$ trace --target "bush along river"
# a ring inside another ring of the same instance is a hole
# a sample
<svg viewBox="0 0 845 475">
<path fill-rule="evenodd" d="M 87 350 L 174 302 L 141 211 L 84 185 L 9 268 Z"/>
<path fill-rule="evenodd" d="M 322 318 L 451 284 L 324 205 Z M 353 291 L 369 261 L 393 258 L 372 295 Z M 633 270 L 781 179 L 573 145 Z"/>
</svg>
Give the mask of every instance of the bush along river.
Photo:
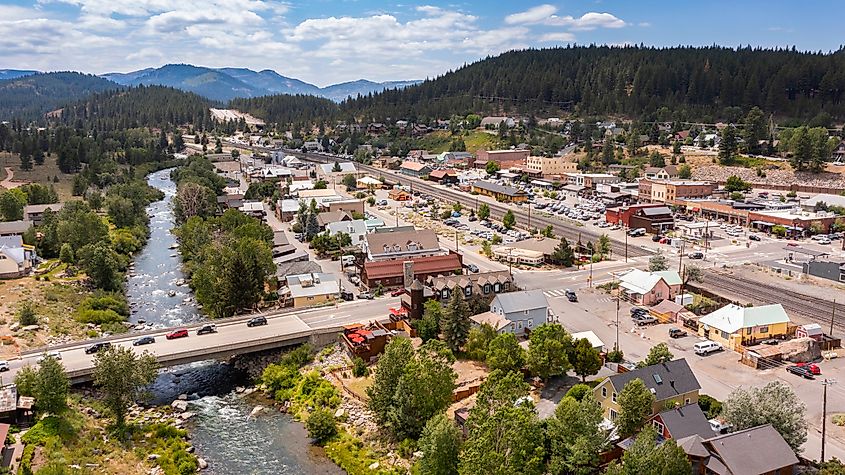
<svg viewBox="0 0 845 475">
<path fill-rule="evenodd" d="M 268 404 L 256 394 L 248 395 L 240 388 L 249 384 L 247 373 L 228 364 L 208 361 L 163 370 L 151 388 L 154 404 L 168 405 L 175 400 L 187 398 L 187 411 L 197 414 L 186 425 L 198 454 L 210 464 L 205 473 L 266 475 L 275 474 L 321 474 L 332 475 L 344 473 L 323 454 L 322 449 L 312 447 L 304 427 L 289 416 L 267 408 L 261 411 L 255 410 L 260 404 Z M 148 206 L 147 211 L 150 217 L 150 237 L 144 249 L 136 256 L 127 280 L 127 296 L 131 310 L 130 321 L 138 327 L 161 328 L 196 322 L 203 319 L 182 273 L 177 241 L 172 231 L 175 225 L 172 204 L 177 185 L 170 179 L 170 168 L 148 174 L 148 184 L 164 192 L 165 198 Z"/>
</svg>

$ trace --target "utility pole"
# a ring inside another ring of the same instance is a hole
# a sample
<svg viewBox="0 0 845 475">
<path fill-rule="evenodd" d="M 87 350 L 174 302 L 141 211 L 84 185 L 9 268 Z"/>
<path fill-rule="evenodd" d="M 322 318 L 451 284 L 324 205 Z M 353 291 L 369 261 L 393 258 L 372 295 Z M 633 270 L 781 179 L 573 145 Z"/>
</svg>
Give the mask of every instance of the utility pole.
<svg viewBox="0 0 845 475">
<path fill-rule="evenodd" d="M 822 428 L 821 451 L 821 455 L 820 462 L 823 463 L 825 459 L 826 428 L 827 410 L 827 392 L 828 386 L 836 383 L 836 381 L 825 378 L 825 379 L 822 383 L 824 387 L 823 392 L 823 415 Z"/>
<path fill-rule="evenodd" d="M 628 260 L 628 234 L 626 230 L 625 232 L 625 261 L 627 264 Z"/>
<path fill-rule="evenodd" d="M 833 337 L 833 329 L 835 317 L 836 305 L 836 299 L 833 299 L 833 306 L 831 318 L 829 336 Z"/>
<path fill-rule="evenodd" d="M 531 204 L 532 203 L 528 202 L 528 221 L 527 225 L 529 233 L 531 232 L 531 221 L 530 223 L 531 215 Z"/>
</svg>

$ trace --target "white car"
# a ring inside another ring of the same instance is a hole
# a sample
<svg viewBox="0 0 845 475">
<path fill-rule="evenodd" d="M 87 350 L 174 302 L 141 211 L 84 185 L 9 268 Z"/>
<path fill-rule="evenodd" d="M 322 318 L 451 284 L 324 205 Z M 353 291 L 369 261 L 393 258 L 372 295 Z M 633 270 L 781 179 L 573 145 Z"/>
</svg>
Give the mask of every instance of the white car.
<svg viewBox="0 0 845 475">
<path fill-rule="evenodd" d="M 2 360 L 0 360 L 0 372 L 3 372 L 11 370 L 10 369 L 10 367 L 8 361 Z"/>
<path fill-rule="evenodd" d="M 50 351 L 45 353 L 44 353 L 36 359 L 36 363 L 39 364 L 43 362 L 46 358 L 52 358 L 58 360 L 62 360 L 61 352 L 57 351 Z"/>
<path fill-rule="evenodd" d="M 818 244 L 824 245 L 828 245 L 831 244 L 831 240 L 828 238 L 822 238 L 822 239 L 817 240 Z"/>
<path fill-rule="evenodd" d="M 707 340 L 707 341 L 696 343 L 694 346 L 694 350 L 695 354 L 704 356 L 714 352 L 722 351 L 723 349 L 722 345 L 718 343 L 711 341 Z"/>
</svg>

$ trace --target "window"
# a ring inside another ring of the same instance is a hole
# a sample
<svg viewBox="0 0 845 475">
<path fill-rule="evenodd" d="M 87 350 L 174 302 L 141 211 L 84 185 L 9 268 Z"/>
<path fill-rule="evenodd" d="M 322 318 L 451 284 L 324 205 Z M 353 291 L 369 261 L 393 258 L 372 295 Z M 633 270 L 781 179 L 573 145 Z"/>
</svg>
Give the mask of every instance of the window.
<svg viewBox="0 0 845 475">
<path fill-rule="evenodd" d="M 532 327 L 533 323 L 532 319 L 527 321 L 527 325 L 530 329 Z"/>
<path fill-rule="evenodd" d="M 449 289 L 446 289 L 442 290 L 443 299 L 448 299 L 449 297 Z"/>
<path fill-rule="evenodd" d="M 509 290 L 509 282 L 505 282 L 503 285 L 504 290 Z M 500 284 L 496 284 L 497 286 Z"/>
<path fill-rule="evenodd" d="M 685 405 L 689 405 L 691 403 L 691 399 L 690 398 L 686 398 L 685 401 Z"/>
<path fill-rule="evenodd" d="M 607 387 L 605 386 L 603 386 L 601 392 L 603 398 L 606 398 L 607 396 Z"/>
<path fill-rule="evenodd" d="M 466 287 L 464 291 L 465 296 L 469 297 L 470 296 L 472 295 L 472 286 L 470 285 Z"/>
<path fill-rule="evenodd" d="M 529 310 L 524 310 L 524 315 L 528 315 L 529 314 Z"/>
<path fill-rule="evenodd" d="M 618 393 L 614 392 L 612 394 L 611 400 L 612 398 L 612 402 L 617 403 L 617 394 Z"/>
<path fill-rule="evenodd" d="M 653 422 L 652 420 L 652 424 L 657 433 L 662 436 L 664 431 L 664 425 L 658 421 L 654 420 Z"/>
<path fill-rule="evenodd" d="M 496 293 L 500 292 L 501 288 L 500 284 L 499 283 L 495 283 L 497 284 L 494 284 L 494 290 Z"/>
<path fill-rule="evenodd" d="M 729 334 L 727 332 L 723 331 L 720 332 L 722 338 L 726 340 L 729 338 Z"/>
<path fill-rule="evenodd" d="M 518 321 L 518 329 L 522 329 L 522 321 L 520 321 L 522 320 Z"/>
<path fill-rule="evenodd" d="M 769 330 L 768 326 L 761 326 L 758 331 L 760 332 L 758 333 L 768 333 L 769 331 Z"/>
<path fill-rule="evenodd" d="M 752 333 L 752 327 L 751 329 L 750 327 L 746 329 L 746 334 L 749 335 Z"/>
<path fill-rule="evenodd" d="M 617 418 L 617 413 L 614 409 L 610 409 L 609 413 L 611 422 L 612 421 L 615 421 Z"/>
<path fill-rule="evenodd" d="M 489 294 L 491 289 L 491 288 L 490 284 L 485 284 L 483 287 L 483 293 L 485 294 Z"/>
</svg>

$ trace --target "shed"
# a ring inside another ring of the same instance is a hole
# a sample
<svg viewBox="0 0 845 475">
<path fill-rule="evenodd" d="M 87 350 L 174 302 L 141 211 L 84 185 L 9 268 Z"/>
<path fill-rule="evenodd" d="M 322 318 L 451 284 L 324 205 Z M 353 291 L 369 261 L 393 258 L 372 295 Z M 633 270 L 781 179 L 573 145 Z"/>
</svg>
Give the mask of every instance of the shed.
<svg viewBox="0 0 845 475">
<path fill-rule="evenodd" d="M 573 341 L 576 341 L 581 339 L 585 339 L 589 341 L 593 348 L 601 352 L 604 348 L 604 344 L 602 340 L 592 331 L 585 331 L 571 334 Z"/>
</svg>

